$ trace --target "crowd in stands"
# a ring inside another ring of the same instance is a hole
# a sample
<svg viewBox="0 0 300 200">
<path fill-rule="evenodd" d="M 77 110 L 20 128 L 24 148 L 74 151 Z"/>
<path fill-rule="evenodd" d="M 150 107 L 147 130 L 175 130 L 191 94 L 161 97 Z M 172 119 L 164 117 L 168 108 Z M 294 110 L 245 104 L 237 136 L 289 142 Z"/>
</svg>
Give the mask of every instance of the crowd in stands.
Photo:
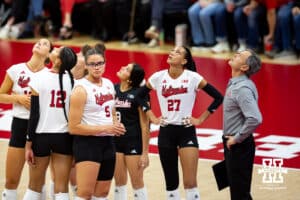
<svg viewBox="0 0 300 200">
<path fill-rule="evenodd" d="M 31 38 L 39 36 L 54 36 L 64 40 L 70 39 L 74 36 L 74 32 L 89 34 L 94 38 L 104 41 L 115 40 L 124 40 L 129 43 L 144 42 L 149 47 L 157 47 L 162 36 L 166 42 L 174 42 L 176 25 L 185 23 L 188 27 L 186 35 L 188 44 L 195 51 L 210 51 L 216 53 L 228 52 L 232 50 L 243 50 L 250 48 L 259 53 L 263 53 L 270 58 L 291 59 L 296 59 L 300 51 L 300 0 L 39 0 L 35 1 L 31 0 L 0 0 L 0 39 L 13 38 Z"/>
</svg>

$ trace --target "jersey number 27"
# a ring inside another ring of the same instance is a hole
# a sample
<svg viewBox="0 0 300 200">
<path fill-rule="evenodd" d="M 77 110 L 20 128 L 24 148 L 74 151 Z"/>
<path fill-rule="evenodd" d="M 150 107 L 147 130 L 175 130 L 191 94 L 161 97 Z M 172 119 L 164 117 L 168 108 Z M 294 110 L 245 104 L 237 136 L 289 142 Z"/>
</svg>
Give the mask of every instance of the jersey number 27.
<svg viewBox="0 0 300 200">
<path fill-rule="evenodd" d="M 168 101 L 168 111 L 179 111 L 181 100 L 179 99 L 168 99 L 167 103 Z"/>
</svg>

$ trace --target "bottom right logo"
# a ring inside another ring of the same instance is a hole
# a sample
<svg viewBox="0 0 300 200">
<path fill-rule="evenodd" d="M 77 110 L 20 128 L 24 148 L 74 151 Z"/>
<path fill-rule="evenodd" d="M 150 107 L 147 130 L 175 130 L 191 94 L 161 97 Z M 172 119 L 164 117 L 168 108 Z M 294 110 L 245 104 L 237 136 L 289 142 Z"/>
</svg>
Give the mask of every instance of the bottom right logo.
<svg viewBox="0 0 300 200">
<path fill-rule="evenodd" d="M 265 185 L 264 184 L 265 189 L 267 186 L 266 184 L 270 184 L 269 187 L 272 186 L 273 190 L 277 185 L 278 189 L 284 189 L 278 185 L 284 183 L 284 178 L 283 174 L 287 174 L 288 172 L 288 170 L 282 167 L 283 165 L 283 159 L 281 158 L 265 158 L 263 159 L 262 160 L 262 168 L 258 169 L 258 174 L 263 174 L 262 179 L 262 183 L 264 183 Z"/>
</svg>

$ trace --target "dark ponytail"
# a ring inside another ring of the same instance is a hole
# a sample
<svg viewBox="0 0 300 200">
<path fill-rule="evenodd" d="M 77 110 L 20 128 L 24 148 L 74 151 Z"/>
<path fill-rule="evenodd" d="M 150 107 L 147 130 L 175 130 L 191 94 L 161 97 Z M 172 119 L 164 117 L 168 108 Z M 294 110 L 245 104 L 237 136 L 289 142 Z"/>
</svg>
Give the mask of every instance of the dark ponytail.
<svg viewBox="0 0 300 200">
<path fill-rule="evenodd" d="M 76 54 L 72 49 L 68 47 L 63 47 L 65 48 L 61 49 L 59 57 L 61 61 L 60 69 L 59 70 L 59 80 L 60 90 L 62 97 L 62 102 L 64 114 L 67 121 L 68 121 L 65 105 L 65 99 L 66 95 L 64 91 L 63 90 L 63 75 L 67 70 L 67 74 L 68 72 L 71 83 L 73 89 L 74 81 L 74 79 L 72 73 L 71 74 L 71 69 L 75 66 L 77 62 L 77 58 Z"/>
<path fill-rule="evenodd" d="M 183 66 L 187 69 L 192 71 L 197 72 L 196 65 L 194 61 L 190 50 L 185 46 L 182 47 L 185 49 L 185 58 L 187 61 L 187 63 Z"/>
<path fill-rule="evenodd" d="M 44 61 L 45 66 L 46 65 L 50 64 L 50 62 L 51 62 L 49 57 L 47 57 Z M 52 43 L 51 44 L 51 40 L 50 42 L 49 40 L 50 46 L 49 52 L 53 52 L 52 51 L 54 47 Z"/>
<path fill-rule="evenodd" d="M 130 85 L 135 88 L 139 87 L 144 78 L 145 74 L 144 70 L 139 64 L 133 63 L 133 67 L 129 78 L 130 82 Z"/>
</svg>

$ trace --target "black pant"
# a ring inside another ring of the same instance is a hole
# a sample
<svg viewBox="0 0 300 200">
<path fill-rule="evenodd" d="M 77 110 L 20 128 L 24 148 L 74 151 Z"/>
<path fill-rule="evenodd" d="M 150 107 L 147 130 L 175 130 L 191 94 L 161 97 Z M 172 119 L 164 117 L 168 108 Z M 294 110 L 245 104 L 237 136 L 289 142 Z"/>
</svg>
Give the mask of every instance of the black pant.
<svg viewBox="0 0 300 200">
<path fill-rule="evenodd" d="M 251 193 L 250 195 L 252 175 L 253 165 L 255 153 L 255 144 L 254 139 L 252 135 L 251 135 L 241 143 L 233 145 L 230 150 L 226 147 L 226 140 L 223 136 L 224 154 L 226 164 L 228 179 L 230 188 L 231 200 L 252 200 Z"/>
<path fill-rule="evenodd" d="M 99 39 L 105 41 L 109 40 L 113 35 L 116 32 L 115 27 L 114 15 L 115 3 L 116 0 L 110 0 L 103 2 L 101 2 L 97 0 L 92 0 L 91 3 L 92 24 L 93 24 L 92 36 L 97 39 Z"/>
</svg>

